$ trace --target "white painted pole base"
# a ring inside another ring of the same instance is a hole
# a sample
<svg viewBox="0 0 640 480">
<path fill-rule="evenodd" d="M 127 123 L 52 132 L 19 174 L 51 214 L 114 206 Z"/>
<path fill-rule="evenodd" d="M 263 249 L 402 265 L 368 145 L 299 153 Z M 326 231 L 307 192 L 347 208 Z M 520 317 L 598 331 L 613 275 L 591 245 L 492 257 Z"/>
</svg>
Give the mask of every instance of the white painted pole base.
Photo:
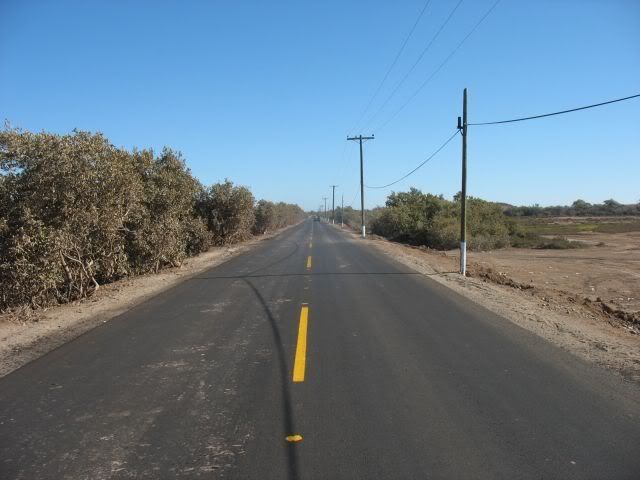
<svg viewBox="0 0 640 480">
<path fill-rule="evenodd" d="M 461 275 L 466 276 L 466 242 L 460 242 L 460 271 Z"/>
<path fill-rule="evenodd" d="M 365 238 L 366 236 L 366 228 L 363 224 L 362 229 L 362 238 Z"/>
</svg>

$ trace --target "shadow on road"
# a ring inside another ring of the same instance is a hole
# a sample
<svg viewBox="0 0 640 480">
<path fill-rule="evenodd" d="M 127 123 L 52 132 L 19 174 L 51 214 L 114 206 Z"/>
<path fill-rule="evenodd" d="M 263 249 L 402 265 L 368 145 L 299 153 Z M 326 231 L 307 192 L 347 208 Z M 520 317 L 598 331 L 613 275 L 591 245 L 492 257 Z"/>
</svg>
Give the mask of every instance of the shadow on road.
<svg viewBox="0 0 640 480">
<path fill-rule="evenodd" d="M 189 280 L 205 280 L 228 279 L 242 279 L 257 278 L 280 277 L 303 276 L 376 276 L 380 275 L 401 276 L 408 276 L 435 275 L 447 273 L 458 273 L 456 272 L 444 272 L 429 274 L 424 274 L 417 272 L 326 272 L 312 273 L 293 273 L 271 274 L 263 274 L 255 275 L 251 274 L 232 276 L 193 277 Z"/>
<path fill-rule="evenodd" d="M 284 430 L 288 436 L 296 433 L 292 407 L 291 394 L 289 386 L 289 371 L 281 335 L 276 320 L 269 307 L 266 301 L 255 285 L 249 280 L 244 278 L 245 281 L 255 294 L 267 316 L 277 353 L 279 366 L 281 386 L 281 393 L 283 401 L 282 405 L 284 424 Z M 299 478 L 297 453 L 295 449 L 295 443 L 286 443 L 286 447 L 288 475 L 288 480 L 296 480 Z"/>
<path fill-rule="evenodd" d="M 280 258 L 270 263 L 252 271 L 245 276 L 250 276 L 258 272 L 262 271 L 279 264 L 285 261 L 290 258 L 298 252 L 300 246 L 298 242 L 294 241 L 294 246 L 291 252 Z"/>
</svg>

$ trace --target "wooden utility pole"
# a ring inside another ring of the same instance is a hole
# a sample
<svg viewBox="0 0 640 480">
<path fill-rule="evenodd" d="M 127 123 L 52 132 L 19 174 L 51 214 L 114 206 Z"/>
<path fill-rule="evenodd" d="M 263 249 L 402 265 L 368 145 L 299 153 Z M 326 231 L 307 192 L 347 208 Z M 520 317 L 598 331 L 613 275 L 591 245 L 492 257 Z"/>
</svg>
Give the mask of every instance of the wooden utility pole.
<svg viewBox="0 0 640 480">
<path fill-rule="evenodd" d="M 360 149 L 360 179 L 361 201 L 361 212 L 362 234 L 362 238 L 365 238 L 366 234 L 365 220 L 364 207 L 364 185 L 363 162 L 363 141 L 370 140 L 374 140 L 374 135 L 368 137 L 364 137 L 360 135 L 356 137 L 347 137 L 347 141 L 353 141 L 358 140 Z"/>
<path fill-rule="evenodd" d="M 344 195 L 342 195 L 341 206 L 341 227 L 344 227 Z"/>
<path fill-rule="evenodd" d="M 332 191 L 332 218 L 331 220 L 332 224 L 335 224 L 335 188 L 339 185 L 331 185 Z"/>
<path fill-rule="evenodd" d="M 463 92 L 463 118 L 458 117 L 458 129 L 461 130 L 462 136 L 462 176 L 461 199 L 461 217 L 460 240 L 460 273 L 464 276 L 466 276 L 466 197 L 467 175 L 467 92 L 466 87 Z"/>
<path fill-rule="evenodd" d="M 327 204 L 326 206 L 327 197 L 323 197 L 324 203 L 324 214 L 325 220 L 328 220 L 327 211 Z"/>
</svg>

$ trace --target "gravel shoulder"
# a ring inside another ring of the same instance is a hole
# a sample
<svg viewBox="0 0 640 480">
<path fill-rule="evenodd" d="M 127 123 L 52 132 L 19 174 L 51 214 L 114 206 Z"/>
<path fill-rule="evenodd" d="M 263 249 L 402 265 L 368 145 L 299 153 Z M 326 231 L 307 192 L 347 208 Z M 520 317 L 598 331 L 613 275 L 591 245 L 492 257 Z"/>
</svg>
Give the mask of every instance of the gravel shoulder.
<svg viewBox="0 0 640 480">
<path fill-rule="evenodd" d="M 156 274 L 149 274 L 128 278 L 102 286 L 94 296 L 72 303 L 60 305 L 37 311 L 26 310 L 22 312 L 0 315 L 0 378 L 101 324 L 105 323 L 139 304 L 184 280 L 222 263 L 253 248 L 262 241 L 277 236 L 292 226 L 228 247 L 213 247 L 208 251 L 186 260 L 181 267 L 166 269 Z"/>
<path fill-rule="evenodd" d="M 585 294 L 592 293 L 590 285 L 596 284 L 611 296 L 618 286 L 604 285 L 604 275 L 600 275 L 588 258 L 590 249 L 584 249 L 579 252 L 556 251 L 554 256 L 560 256 L 573 274 L 572 281 L 582 276 L 576 266 L 584 268 L 589 275 L 586 285 L 589 291 L 575 291 L 568 282 L 559 284 L 558 278 L 571 278 L 563 273 L 556 276 L 552 282 L 544 270 L 554 272 L 555 263 L 549 270 L 550 259 L 538 259 L 536 267 L 539 272 L 537 279 L 542 285 L 514 279 L 508 271 L 523 263 L 527 253 L 526 249 L 520 252 L 511 249 L 501 252 L 470 253 L 468 259 L 468 277 L 461 277 L 458 273 L 459 263 L 458 254 L 451 252 L 440 252 L 398 244 L 376 236 L 371 236 L 364 240 L 350 230 L 346 232 L 355 241 L 362 241 L 408 266 L 533 333 L 582 358 L 617 373 L 627 380 L 640 383 L 640 325 L 622 318 L 603 301 L 592 300 Z M 532 268 L 529 262 L 523 275 L 530 275 Z M 509 256 L 517 256 L 517 262 L 509 262 Z M 572 259 L 571 255 L 585 257 Z M 636 288 L 640 288 L 639 282 L 635 281 Z"/>
</svg>

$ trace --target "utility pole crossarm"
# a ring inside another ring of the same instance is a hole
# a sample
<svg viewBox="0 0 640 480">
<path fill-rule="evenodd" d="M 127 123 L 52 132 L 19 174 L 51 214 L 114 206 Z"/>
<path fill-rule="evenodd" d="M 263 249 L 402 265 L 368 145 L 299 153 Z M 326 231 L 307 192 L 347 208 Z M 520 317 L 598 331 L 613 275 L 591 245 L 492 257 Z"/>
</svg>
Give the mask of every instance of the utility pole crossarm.
<svg viewBox="0 0 640 480">
<path fill-rule="evenodd" d="M 348 142 L 349 141 L 360 140 L 366 141 L 367 140 L 374 140 L 375 138 L 375 136 L 374 135 L 370 136 L 366 136 L 358 135 L 360 136 L 352 137 L 347 137 Z"/>
</svg>

